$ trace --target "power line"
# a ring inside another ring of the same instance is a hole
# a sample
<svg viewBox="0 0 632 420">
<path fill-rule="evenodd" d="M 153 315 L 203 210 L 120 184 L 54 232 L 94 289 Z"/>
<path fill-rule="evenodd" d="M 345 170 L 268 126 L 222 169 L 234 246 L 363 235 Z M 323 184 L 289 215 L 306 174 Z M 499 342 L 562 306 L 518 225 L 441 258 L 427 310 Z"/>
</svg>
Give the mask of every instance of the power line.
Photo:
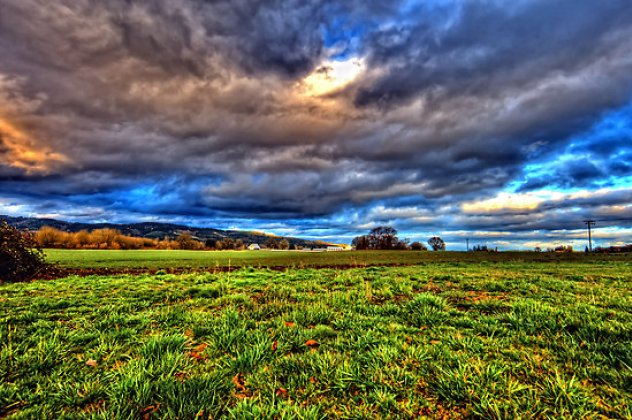
<svg viewBox="0 0 632 420">
<path fill-rule="evenodd" d="M 589 247 L 589 251 L 592 252 L 592 238 L 591 229 L 596 223 L 596 221 L 594 220 L 587 220 L 583 222 L 586 224 L 588 232 Z"/>
<path fill-rule="evenodd" d="M 632 218 L 618 218 L 614 219 L 597 219 L 593 221 L 600 222 L 610 222 L 627 221 L 631 221 L 632 223 Z"/>
</svg>

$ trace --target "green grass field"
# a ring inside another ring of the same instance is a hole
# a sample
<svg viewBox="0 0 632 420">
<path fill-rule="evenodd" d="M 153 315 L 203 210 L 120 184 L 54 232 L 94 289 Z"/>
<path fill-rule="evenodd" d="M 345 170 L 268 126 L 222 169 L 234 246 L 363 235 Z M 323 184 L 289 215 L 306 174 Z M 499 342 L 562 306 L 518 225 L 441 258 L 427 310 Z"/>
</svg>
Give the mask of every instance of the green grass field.
<svg viewBox="0 0 632 420">
<path fill-rule="evenodd" d="M 169 268 L 212 269 L 216 267 L 282 267 L 299 268 L 322 267 L 360 267 L 384 265 L 419 265 L 445 262 L 462 263 L 493 262 L 502 263 L 510 261 L 545 262 L 575 261 L 580 262 L 632 262 L 631 256 L 623 254 L 601 255 L 577 253 L 567 254 L 522 252 L 482 253 L 448 252 L 374 251 L 312 252 L 272 251 L 202 251 L 160 250 L 79 250 L 46 249 L 46 255 L 48 260 L 67 268 L 84 269 L 98 268 L 121 269 L 165 269 Z"/>
<path fill-rule="evenodd" d="M 351 269 L 302 269 L 272 270 L 250 267 L 231 272 L 73 277 L 0 286 L 0 416 L 15 418 L 343 418 L 410 417 L 447 418 L 479 417 L 490 418 L 632 418 L 632 266 L 627 258 L 604 259 L 547 263 L 523 261 L 463 261 L 431 262 L 405 267 L 374 267 Z M 75 255 L 63 264 L 126 266 L 130 254 L 48 251 L 52 259 Z M 199 268 L 223 253 L 196 253 L 211 258 L 186 260 L 183 253 L 159 254 L 152 260 L 138 259 L 137 265 L 158 268 L 177 260 Z M 95 261 L 77 255 L 100 255 Z"/>
</svg>

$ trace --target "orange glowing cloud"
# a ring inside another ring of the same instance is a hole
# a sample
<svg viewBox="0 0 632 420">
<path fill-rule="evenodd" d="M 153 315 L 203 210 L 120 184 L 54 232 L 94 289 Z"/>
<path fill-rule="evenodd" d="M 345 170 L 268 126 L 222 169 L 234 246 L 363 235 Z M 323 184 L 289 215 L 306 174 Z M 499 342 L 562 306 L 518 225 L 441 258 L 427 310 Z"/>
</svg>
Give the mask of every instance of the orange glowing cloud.
<svg viewBox="0 0 632 420">
<path fill-rule="evenodd" d="M 46 147 L 41 146 L 30 136 L 24 131 L 4 119 L 0 119 L 0 150 L 4 149 L 4 153 L 0 155 L 0 160 L 12 167 L 22 169 L 29 173 L 48 173 L 57 165 L 71 162 L 68 158 L 62 154 L 53 151 Z"/>
</svg>

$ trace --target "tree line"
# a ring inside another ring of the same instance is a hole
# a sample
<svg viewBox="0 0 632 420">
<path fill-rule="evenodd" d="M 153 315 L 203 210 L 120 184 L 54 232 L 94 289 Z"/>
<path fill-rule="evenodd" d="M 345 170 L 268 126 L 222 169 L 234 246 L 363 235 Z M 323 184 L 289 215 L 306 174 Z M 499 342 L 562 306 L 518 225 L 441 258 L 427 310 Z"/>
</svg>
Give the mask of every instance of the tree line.
<svg viewBox="0 0 632 420">
<path fill-rule="evenodd" d="M 194 237 L 189 232 L 183 232 L 173 239 L 166 236 L 162 239 L 156 239 L 128 236 L 116 229 L 107 228 L 81 231 L 77 232 L 67 232 L 48 226 L 44 226 L 34 233 L 34 239 L 39 247 L 46 248 L 85 249 L 154 249 L 177 250 L 245 250 L 248 245 L 243 240 L 226 237 L 220 240 L 210 239 L 202 241 Z M 353 239 L 352 246 L 358 250 L 411 250 L 424 251 L 428 249 L 426 245 L 418 241 L 410 243 L 406 240 L 399 239 L 397 230 L 390 226 L 378 226 L 365 235 L 359 236 Z M 302 247 L 291 244 L 286 238 L 270 237 L 264 243 L 260 244 L 260 248 L 284 250 L 302 249 Z M 445 250 L 446 246 L 444 241 L 439 237 L 432 237 L 427 242 L 428 246 L 436 251 Z M 317 241 L 321 245 L 325 244 Z"/>
<path fill-rule="evenodd" d="M 368 234 L 356 237 L 352 240 L 352 246 L 357 250 L 409 250 L 424 251 L 428 249 L 423 243 L 416 241 L 411 243 L 407 240 L 400 240 L 396 229 L 390 226 L 379 226 L 370 230 Z M 427 243 L 435 251 L 442 251 L 446 249 L 446 244 L 440 237 L 436 236 L 430 238 Z"/>
<path fill-rule="evenodd" d="M 154 249 L 177 250 L 245 250 L 248 245 L 241 239 L 226 237 L 220 240 L 210 239 L 202 241 L 194 237 L 189 232 L 183 232 L 173 239 L 166 236 L 162 239 L 143 238 L 125 235 L 118 230 L 109 228 L 89 230 L 82 230 L 78 232 L 67 232 L 48 226 L 44 226 L 34 233 L 34 239 L 38 246 L 44 248 L 85 249 Z M 292 249 L 301 249 L 284 238 L 269 237 L 260 248 L 285 250 Z"/>
</svg>

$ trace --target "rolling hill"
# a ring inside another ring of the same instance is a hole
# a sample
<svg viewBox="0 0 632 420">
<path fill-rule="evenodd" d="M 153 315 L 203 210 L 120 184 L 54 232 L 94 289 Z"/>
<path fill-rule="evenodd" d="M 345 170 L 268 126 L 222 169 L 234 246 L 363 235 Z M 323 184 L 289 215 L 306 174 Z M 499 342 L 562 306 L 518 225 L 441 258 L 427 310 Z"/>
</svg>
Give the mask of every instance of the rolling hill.
<svg viewBox="0 0 632 420">
<path fill-rule="evenodd" d="M 227 237 L 237 240 L 241 239 L 245 244 L 255 243 L 264 244 L 272 236 L 277 239 L 285 239 L 292 245 L 307 247 L 322 246 L 323 242 L 291 237 L 283 237 L 270 235 L 259 232 L 192 227 L 176 224 L 149 222 L 129 224 L 97 223 L 87 223 L 69 222 L 52 219 L 46 219 L 23 217 L 13 217 L 5 215 L 0 215 L 0 221 L 5 221 L 10 225 L 24 231 L 36 231 L 46 225 L 67 232 L 77 232 L 83 230 L 90 230 L 107 228 L 116 229 L 122 233 L 129 236 L 157 239 L 168 237 L 174 240 L 180 233 L 187 232 L 200 241 L 213 240 L 221 240 Z"/>
</svg>

